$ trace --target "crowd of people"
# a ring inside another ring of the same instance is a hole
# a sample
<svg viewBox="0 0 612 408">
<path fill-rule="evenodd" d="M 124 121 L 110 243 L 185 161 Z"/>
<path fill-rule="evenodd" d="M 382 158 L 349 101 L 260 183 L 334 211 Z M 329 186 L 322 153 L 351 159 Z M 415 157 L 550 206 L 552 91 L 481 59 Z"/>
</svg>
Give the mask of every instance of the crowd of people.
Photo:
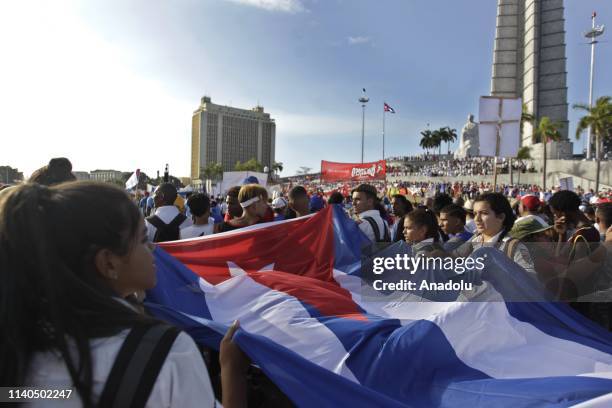
<svg viewBox="0 0 612 408">
<path fill-rule="evenodd" d="M 102 183 L 74 181 L 69 160 L 60 157 L 34 173 L 27 183 L 0 190 L 0 271 L 3 283 L 0 287 L 0 318 L 7 331 L 0 339 L 1 384 L 56 385 L 73 383 L 84 406 L 107 406 L 126 396 L 116 392 L 126 380 L 119 374 L 133 364 L 143 338 L 164 339 L 155 347 L 154 373 L 135 386 L 134 406 L 156 400 L 155 406 L 182 406 L 198 401 L 203 406 L 215 406 L 215 399 L 222 399 L 224 407 L 246 406 L 248 360 L 231 338 L 239 326 L 236 322 L 222 340 L 219 356 L 221 394 L 214 391 L 201 351 L 189 336 L 149 316 L 141 304 L 142 294 L 157 283 L 152 253 L 153 243 L 193 238 L 245 228 L 252 225 L 307 216 L 333 204 L 342 207 L 372 243 L 408 242 L 414 256 L 441 257 L 466 257 L 479 248 L 488 246 L 498 248 L 559 300 L 568 302 L 586 317 L 612 330 L 612 310 L 608 302 L 596 301 L 602 293 L 607 300 L 612 294 L 612 201 L 609 196 L 582 191 L 558 190 L 542 192 L 535 186 L 503 186 L 497 189 L 482 183 L 414 183 L 378 184 L 287 185 L 270 195 L 264 186 L 249 182 L 228 189 L 223 196 L 212 197 L 204 193 L 179 194 L 174 185 L 162 182 L 151 195 L 131 196 L 118 187 Z"/>
<path fill-rule="evenodd" d="M 494 159 L 489 157 L 459 158 L 450 157 L 433 159 L 432 158 L 406 161 L 401 165 L 390 166 L 386 171 L 390 176 L 397 177 L 419 176 L 436 177 L 484 176 L 493 175 L 494 170 Z M 513 172 L 519 172 L 523 173 L 536 171 L 532 161 L 528 162 L 519 160 L 515 160 L 511 163 Z M 498 170 L 499 174 L 508 174 L 510 163 L 506 158 L 498 160 Z"/>
</svg>

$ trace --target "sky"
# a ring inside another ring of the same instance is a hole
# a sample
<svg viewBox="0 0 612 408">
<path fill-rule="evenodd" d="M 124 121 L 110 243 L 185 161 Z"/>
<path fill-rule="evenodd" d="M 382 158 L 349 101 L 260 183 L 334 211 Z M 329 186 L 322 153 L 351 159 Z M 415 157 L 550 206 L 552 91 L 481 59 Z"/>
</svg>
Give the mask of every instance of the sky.
<svg viewBox="0 0 612 408">
<path fill-rule="evenodd" d="M 190 175 L 191 117 L 203 95 L 209 95 L 214 103 L 249 109 L 259 104 L 276 120 L 276 160 L 284 164 L 283 175 L 293 175 L 302 165 L 318 171 L 320 160 L 359 162 L 361 154 L 361 88 L 366 88 L 369 98 L 365 121 L 365 161 L 378 160 L 382 155 L 382 106 L 385 101 L 397 111 L 386 119 L 386 156 L 419 154 L 420 130 L 448 126 L 461 130 L 469 113 L 477 115 L 478 97 L 489 94 L 497 0 L 79 0 L 2 0 L 0 8 L 0 165 L 11 165 L 28 175 L 53 157 L 68 156 L 76 172 L 103 169 L 134 171 L 137 167 L 152 176 L 168 162 L 172 174 L 179 177 Z M 612 3 L 607 0 L 565 0 L 565 5 L 570 136 L 580 114 L 571 109 L 572 103 L 587 102 L 590 49 L 582 35 L 590 26 L 592 10 L 598 10 L 598 23 L 612 26 Z M 612 95 L 612 43 L 601 42 L 596 54 L 595 96 Z M 576 153 L 583 148 L 582 139 L 574 144 Z"/>
</svg>

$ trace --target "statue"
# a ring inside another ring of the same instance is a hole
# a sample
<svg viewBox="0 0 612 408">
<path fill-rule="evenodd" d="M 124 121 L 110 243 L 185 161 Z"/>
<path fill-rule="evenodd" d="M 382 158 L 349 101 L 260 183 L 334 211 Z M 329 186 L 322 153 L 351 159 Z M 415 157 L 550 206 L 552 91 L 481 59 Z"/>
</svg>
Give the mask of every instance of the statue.
<svg viewBox="0 0 612 408">
<path fill-rule="evenodd" d="M 479 148 L 478 123 L 474 122 L 474 117 L 471 113 L 468 117 L 468 121 L 465 125 L 462 130 L 459 148 L 455 152 L 453 157 L 457 158 L 475 157 L 479 155 Z"/>
</svg>

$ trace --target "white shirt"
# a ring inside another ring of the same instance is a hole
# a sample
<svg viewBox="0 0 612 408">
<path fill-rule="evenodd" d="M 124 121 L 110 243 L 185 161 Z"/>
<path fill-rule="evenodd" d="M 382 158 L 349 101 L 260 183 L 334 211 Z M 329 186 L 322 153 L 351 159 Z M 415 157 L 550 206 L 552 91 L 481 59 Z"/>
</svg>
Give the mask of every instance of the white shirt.
<svg viewBox="0 0 612 408">
<path fill-rule="evenodd" d="M 180 230 L 180 239 L 185 239 L 198 237 L 212 234 L 214 229 L 214 218 L 209 217 L 207 224 L 203 225 L 193 225 L 184 228 Z"/>
<path fill-rule="evenodd" d="M 170 350 L 155 382 L 148 400 L 145 406 L 149 408 L 186 407 L 215 407 L 215 399 L 207 370 L 200 353 L 191 337 L 182 331 L 177 337 Z M 53 388 L 72 387 L 72 380 L 62 358 L 54 352 L 34 353 L 25 385 L 40 388 Z M 91 345 L 93 380 L 93 399 L 96 404 L 104 388 L 108 376 L 124 340 L 130 330 L 125 330 L 112 337 L 92 340 Z M 75 387 L 69 400 L 37 400 L 25 406 L 31 407 L 81 407 L 82 403 Z"/>
<path fill-rule="evenodd" d="M 372 227 L 368 221 L 362 219 L 366 217 L 371 217 L 376 223 L 379 229 L 380 239 L 384 238 L 385 227 L 388 229 L 387 223 L 382 219 L 378 210 L 369 210 L 363 212 L 358 215 L 361 221 L 358 225 L 361 230 L 372 242 L 376 241 L 375 233 Z"/>
<path fill-rule="evenodd" d="M 173 206 L 166 206 L 158 207 L 155 211 L 155 215 L 159 217 L 165 224 L 169 224 L 179 213 L 179 209 L 172 205 Z M 147 229 L 147 233 L 149 241 L 153 242 L 155 235 L 157 229 L 145 219 L 145 225 Z M 181 229 L 185 228 L 193 224 L 191 219 L 187 218 L 179 227 Z"/>
</svg>

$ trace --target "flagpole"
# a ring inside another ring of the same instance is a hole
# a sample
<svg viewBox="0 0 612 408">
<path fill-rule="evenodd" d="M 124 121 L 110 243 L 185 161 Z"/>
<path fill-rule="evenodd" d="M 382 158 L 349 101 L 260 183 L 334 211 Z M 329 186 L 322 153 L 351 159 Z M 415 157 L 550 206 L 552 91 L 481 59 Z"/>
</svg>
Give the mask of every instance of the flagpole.
<svg viewBox="0 0 612 408">
<path fill-rule="evenodd" d="M 382 160 L 386 159 L 385 158 L 385 123 L 386 111 L 383 104 L 383 114 L 382 141 Z"/>
</svg>

